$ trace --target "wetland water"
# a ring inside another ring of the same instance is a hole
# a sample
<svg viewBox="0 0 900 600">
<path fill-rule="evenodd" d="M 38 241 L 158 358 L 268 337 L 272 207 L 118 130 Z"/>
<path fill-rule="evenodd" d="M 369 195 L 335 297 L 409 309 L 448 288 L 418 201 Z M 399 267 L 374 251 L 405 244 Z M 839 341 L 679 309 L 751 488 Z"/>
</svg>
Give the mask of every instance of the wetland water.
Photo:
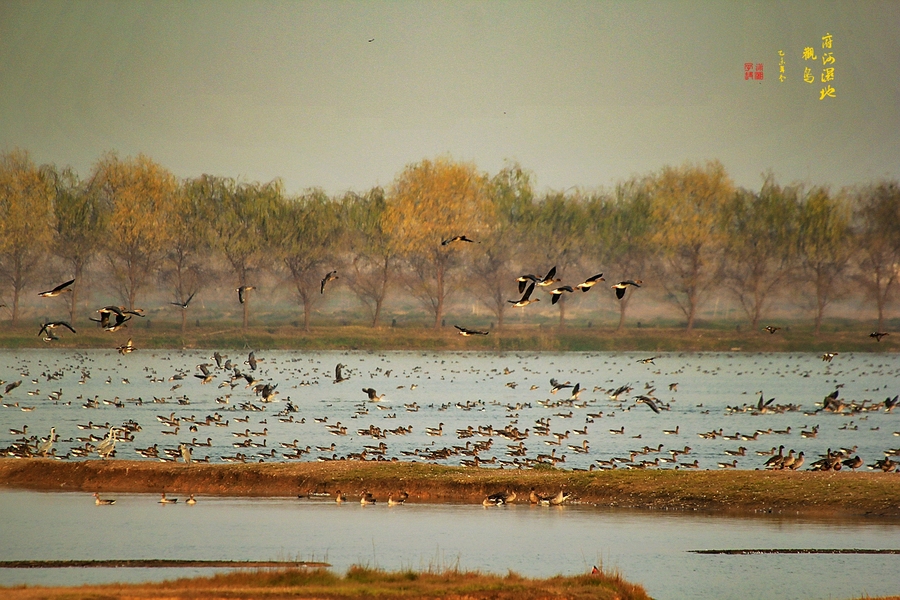
<svg viewBox="0 0 900 600">
<path fill-rule="evenodd" d="M 854 548 L 881 549 L 900 546 L 900 521 L 831 520 L 825 521 L 759 517 L 745 519 L 601 509 L 581 506 L 535 507 L 523 504 L 490 509 L 475 505 L 409 505 L 390 507 L 382 503 L 364 507 L 353 501 L 340 506 L 328 500 L 200 498 L 196 505 L 159 505 L 154 494 L 118 494 L 115 506 L 95 506 L 90 493 L 49 493 L 2 490 L 0 494 L 0 545 L 4 560 L 104 559 L 115 558 L 235 560 L 325 560 L 339 573 L 355 563 L 388 569 L 458 567 L 503 573 L 510 569 L 529 576 L 583 573 L 596 563 L 619 571 L 627 580 L 642 584 L 655 599 L 838 598 L 897 593 L 896 555 L 765 555 L 732 556 L 692 554 L 689 550 L 739 548 Z M 71 585 L 90 582 L 162 580 L 211 572 L 200 569 L 62 569 L 0 569 L 0 584 Z"/>
<path fill-rule="evenodd" d="M 554 452 L 567 458 L 556 466 L 585 469 L 615 457 L 658 462 L 658 469 L 691 463 L 709 470 L 736 459 L 738 469 L 759 469 L 769 456 L 756 454 L 781 445 L 806 454 L 806 467 L 829 448 L 849 448 L 869 465 L 900 444 L 900 412 L 866 411 L 838 415 L 819 411 L 823 397 L 839 388 L 840 399 L 872 406 L 900 392 L 900 357 L 892 354 L 839 354 L 830 364 L 813 354 L 666 353 L 662 355 L 623 353 L 256 352 L 257 370 L 250 370 L 247 351 L 221 351 L 252 378 L 277 387 L 276 401 L 267 403 L 230 370 L 217 369 L 210 351 L 138 351 L 122 357 L 112 351 L 0 350 L 0 380 L 23 383 L 4 394 L 0 411 L 0 449 L 15 448 L 25 438 L 33 448 L 54 426 L 58 435 L 53 451 L 72 460 L 100 460 L 94 450 L 111 425 L 140 424 L 132 439 L 117 441 L 115 458 L 142 459 L 135 449 L 157 446 L 162 457 L 188 442 L 195 458 L 279 461 L 342 457 L 356 453 L 418 461 L 452 449 L 435 463 L 457 465 L 474 458 L 464 444 L 493 441 L 478 457 L 490 469 Z M 202 498 L 197 506 L 159 506 L 152 495 L 119 495 L 114 507 L 96 507 L 90 494 L 53 494 L 0 490 L 0 552 L 5 560 L 145 558 L 257 560 L 278 559 L 325 560 L 341 570 L 356 562 L 389 569 L 452 566 L 537 576 L 580 573 L 597 562 L 644 586 L 655 598 L 831 598 L 898 593 L 895 555 L 695 555 L 688 550 L 751 548 L 842 548 L 887 549 L 900 547 L 898 521 L 751 519 L 602 510 L 578 505 L 551 509 L 518 505 L 495 509 L 462 505 L 386 507 L 337 506 L 325 500 Z M 2 569 L 3 584 L 163 579 L 197 574 L 193 569 Z M 519 443 L 498 433 L 529 429 L 521 456 L 510 456 L 508 446 Z M 756 405 L 761 390 L 772 405 L 793 405 L 791 410 L 763 413 L 743 408 Z M 571 400 L 571 387 L 551 395 L 549 378 L 581 385 L 580 397 Z M 663 408 L 658 415 L 635 399 L 643 393 Z M 374 438 L 369 433 L 402 427 L 410 433 Z M 333 384 L 335 364 L 342 363 L 347 381 Z M 196 375 L 204 362 L 212 376 L 206 385 Z M 384 398 L 370 402 L 361 389 L 370 387 Z M 730 437 L 702 438 L 697 434 L 720 430 Z M 626 385 L 633 388 L 613 400 L 609 392 Z M 548 423 L 549 434 L 535 435 L 539 422 Z M 456 430 L 474 429 L 472 438 L 459 438 Z M 691 449 L 673 460 L 669 450 Z M 427 435 L 428 428 L 441 428 L 442 436 Z M 334 435 L 338 421 L 347 432 Z M 289 401 L 298 411 L 283 412 Z M 74 456 L 86 447 L 86 459 Z"/>
</svg>

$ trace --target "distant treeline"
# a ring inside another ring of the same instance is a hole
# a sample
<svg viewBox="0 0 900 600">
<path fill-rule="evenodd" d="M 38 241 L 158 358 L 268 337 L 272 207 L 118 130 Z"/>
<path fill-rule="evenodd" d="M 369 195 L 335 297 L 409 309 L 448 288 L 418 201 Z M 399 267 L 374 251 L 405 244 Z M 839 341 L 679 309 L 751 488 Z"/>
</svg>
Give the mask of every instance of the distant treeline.
<svg viewBox="0 0 900 600">
<path fill-rule="evenodd" d="M 541 279 L 555 265 L 555 280 L 531 294 L 549 303 L 548 291 L 557 289 L 560 324 L 565 319 L 566 299 L 583 293 L 574 286 L 601 271 L 607 280 L 589 293 L 613 294 L 609 286 L 624 280 L 651 282 L 685 317 L 688 329 L 693 328 L 699 309 L 710 296 L 727 289 L 754 329 L 768 316 L 774 301 L 808 311 L 818 333 L 827 308 L 837 297 L 850 296 L 870 305 L 881 329 L 900 275 L 900 185 L 893 180 L 834 191 L 824 186 L 782 185 L 769 176 L 757 191 L 736 187 L 719 161 L 671 167 L 623 181 L 613 189 L 535 192 L 531 173 L 513 163 L 493 175 L 444 157 L 408 165 L 388 187 L 330 196 L 318 188 L 289 196 L 279 180 L 262 183 L 208 175 L 181 180 L 144 155 L 123 159 L 112 153 L 103 156 L 85 179 L 69 168 L 34 164 L 26 151 L 16 150 L 0 155 L 0 293 L 16 324 L 24 292 L 46 290 L 69 279 L 76 280 L 66 293 L 72 324 L 76 321 L 79 290 L 103 287 L 129 309 L 137 308 L 149 290 L 164 290 L 181 309 L 183 326 L 194 296 L 224 282 L 242 293 L 245 326 L 261 280 L 275 277 L 292 285 L 308 330 L 313 307 L 339 286 L 351 291 L 369 313 L 371 325 L 378 326 L 386 302 L 394 295 L 417 300 L 439 326 L 450 296 L 482 303 L 501 327 L 509 310 L 521 311 L 508 301 L 522 297 L 515 280 L 526 273 Z M 621 326 L 631 297 L 644 290 L 629 285 L 619 304 Z"/>
</svg>

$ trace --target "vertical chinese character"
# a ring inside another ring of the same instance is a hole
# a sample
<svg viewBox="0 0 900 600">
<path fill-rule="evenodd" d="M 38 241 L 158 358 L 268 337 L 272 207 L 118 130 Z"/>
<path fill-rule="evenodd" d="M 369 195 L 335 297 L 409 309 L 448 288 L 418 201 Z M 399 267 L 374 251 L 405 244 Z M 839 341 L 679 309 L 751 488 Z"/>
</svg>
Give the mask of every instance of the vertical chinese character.
<svg viewBox="0 0 900 600">
<path fill-rule="evenodd" d="M 745 80 L 753 80 L 753 63 L 744 63 L 744 74 Z"/>
<path fill-rule="evenodd" d="M 817 60 L 817 58 L 812 47 L 807 47 L 803 49 L 802 58 L 804 60 Z"/>
<path fill-rule="evenodd" d="M 821 76 L 821 80 L 823 83 L 835 80 L 834 79 L 834 68 L 824 68 Z"/>
<path fill-rule="evenodd" d="M 831 49 L 832 47 L 832 41 L 833 39 L 831 34 L 830 33 L 826 33 L 826 35 L 822 37 L 822 48 L 825 49 Z"/>
<path fill-rule="evenodd" d="M 784 53 L 783 49 L 778 51 L 779 59 L 779 82 L 784 82 L 786 79 L 785 70 Z"/>
<path fill-rule="evenodd" d="M 810 67 L 806 67 L 804 70 L 804 76 L 803 78 L 806 83 L 813 83 L 815 80 L 814 76 L 812 76 Z"/>
<path fill-rule="evenodd" d="M 836 98 L 836 92 L 835 88 L 829 85 L 820 90 L 820 100 L 824 100 L 827 97 L 832 98 Z"/>
<path fill-rule="evenodd" d="M 763 67 L 763 63 L 757 63 L 755 67 L 754 78 L 756 80 L 763 80 L 764 78 Z"/>
</svg>

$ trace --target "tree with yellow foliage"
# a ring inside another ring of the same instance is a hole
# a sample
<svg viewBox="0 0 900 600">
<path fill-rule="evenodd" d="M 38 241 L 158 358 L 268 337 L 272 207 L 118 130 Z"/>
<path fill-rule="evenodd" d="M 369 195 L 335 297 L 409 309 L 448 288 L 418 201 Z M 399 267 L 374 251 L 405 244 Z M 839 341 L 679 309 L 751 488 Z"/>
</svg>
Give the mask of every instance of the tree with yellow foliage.
<svg viewBox="0 0 900 600">
<path fill-rule="evenodd" d="M 469 163 L 456 163 L 444 157 L 433 161 L 427 160 L 408 166 L 397 178 L 390 189 L 386 217 L 395 246 L 408 263 L 411 271 L 405 282 L 409 291 L 434 317 L 434 328 L 440 328 L 446 299 L 461 281 L 459 269 L 467 252 L 477 252 L 477 241 L 489 232 L 493 218 L 493 211 L 487 195 L 487 177 Z M 473 242 L 451 240 L 457 236 L 464 236 Z"/>
<path fill-rule="evenodd" d="M 659 281 L 686 318 L 688 331 L 692 330 L 698 310 L 707 293 L 718 284 L 725 237 L 723 225 L 724 208 L 735 192 L 733 183 L 720 161 L 710 161 L 701 166 L 688 164 L 679 168 L 666 167 L 651 180 L 651 211 L 654 229 L 650 241 L 657 248 L 662 266 Z"/>
<path fill-rule="evenodd" d="M 18 150 L 0 155 L 0 275 L 12 287 L 12 324 L 17 324 L 20 295 L 23 290 L 34 282 L 36 268 L 47 256 L 47 249 L 52 238 L 52 229 L 54 221 L 52 180 L 47 171 L 36 166 L 27 152 Z"/>
<path fill-rule="evenodd" d="M 104 254 L 110 267 L 114 287 L 128 307 L 133 310 L 139 293 L 156 273 L 162 259 L 169 234 L 168 222 L 178 184 L 174 176 L 167 170 L 144 155 L 122 160 L 111 152 L 101 159 L 95 167 L 90 182 L 90 190 L 99 196 L 100 202 L 109 217 Z"/>
</svg>

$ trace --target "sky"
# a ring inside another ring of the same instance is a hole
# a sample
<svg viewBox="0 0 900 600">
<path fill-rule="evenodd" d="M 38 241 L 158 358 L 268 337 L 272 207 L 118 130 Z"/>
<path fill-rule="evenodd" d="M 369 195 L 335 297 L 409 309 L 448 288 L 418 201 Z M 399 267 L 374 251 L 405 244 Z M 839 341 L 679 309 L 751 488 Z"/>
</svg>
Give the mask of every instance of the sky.
<svg viewBox="0 0 900 600">
<path fill-rule="evenodd" d="M 331 195 L 388 185 L 410 164 L 443 156 L 472 163 L 492 175 L 514 160 L 533 173 L 538 190 L 600 189 L 671 166 L 720 160 L 737 185 L 758 190 L 767 172 L 779 182 L 840 187 L 900 176 L 900 1 L 640 1 L 365 1 L 92 1 L 0 0 L 0 152 L 26 149 L 36 163 L 72 167 L 85 178 L 101 155 L 113 150 L 123 157 L 145 154 L 181 178 L 210 174 L 263 182 L 281 177 L 288 194 L 319 186 Z M 782 51 L 785 81 L 778 81 Z M 823 48 L 823 36 L 831 35 L 831 48 Z M 745 79 L 746 63 L 755 76 Z"/>
</svg>

